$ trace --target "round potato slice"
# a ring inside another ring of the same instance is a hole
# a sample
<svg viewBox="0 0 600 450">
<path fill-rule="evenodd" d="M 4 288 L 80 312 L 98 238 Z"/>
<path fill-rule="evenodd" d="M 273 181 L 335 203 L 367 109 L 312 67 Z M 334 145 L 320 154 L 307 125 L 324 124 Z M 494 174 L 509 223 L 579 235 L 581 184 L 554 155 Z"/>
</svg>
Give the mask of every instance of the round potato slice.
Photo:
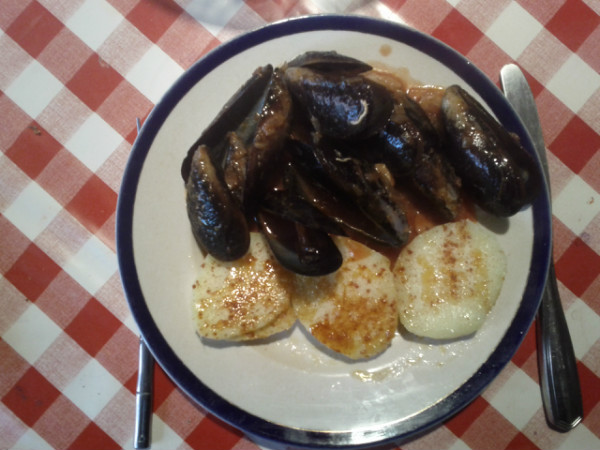
<svg viewBox="0 0 600 450">
<path fill-rule="evenodd" d="M 264 339 L 268 338 L 274 335 L 290 329 L 294 324 L 296 320 L 296 315 L 290 303 L 290 306 L 275 318 L 272 322 L 261 328 L 241 335 L 233 340 L 240 341 L 246 341 Z"/>
<path fill-rule="evenodd" d="M 285 314 L 291 307 L 290 297 L 293 286 L 293 275 L 281 267 L 270 253 L 264 238 L 260 233 L 252 232 L 249 252 L 241 259 L 231 262 L 222 262 L 208 255 L 203 262 L 197 281 L 194 285 L 193 296 L 193 312 L 197 331 L 200 336 L 220 340 L 235 340 L 267 337 L 267 333 L 282 331 L 287 324 L 291 328 L 290 316 Z M 279 319 L 278 325 L 273 323 Z"/>
<path fill-rule="evenodd" d="M 468 220 L 463 220 L 434 227 L 418 236 L 403 249 L 394 267 L 394 272 L 398 296 L 398 306 L 400 322 L 410 332 L 419 336 L 437 339 L 457 338 L 471 334 L 478 330 L 496 301 L 501 289 L 506 271 L 506 257 L 494 234 L 479 224 Z"/>
<path fill-rule="evenodd" d="M 340 237 L 335 240 L 345 260 L 340 269 L 330 275 L 317 277 L 296 276 L 296 286 L 292 304 L 297 317 L 301 323 L 316 339 L 327 347 L 352 359 L 370 358 L 384 351 L 390 344 L 396 332 L 398 323 L 397 310 L 394 282 L 389 259 L 363 245 L 349 239 Z"/>
</svg>

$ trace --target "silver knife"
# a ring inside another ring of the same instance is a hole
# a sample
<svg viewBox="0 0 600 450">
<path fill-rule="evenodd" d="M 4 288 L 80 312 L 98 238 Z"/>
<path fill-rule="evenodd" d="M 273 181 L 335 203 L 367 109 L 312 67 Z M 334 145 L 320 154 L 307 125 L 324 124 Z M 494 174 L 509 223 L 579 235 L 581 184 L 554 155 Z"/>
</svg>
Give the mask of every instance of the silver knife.
<svg viewBox="0 0 600 450">
<path fill-rule="evenodd" d="M 151 421 L 153 409 L 153 380 L 154 360 L 143 338 L 140 338 L 139 347 L 139 358 L 138 373 L 136 391 L 136 409 L 134 439 L 134 448 L 139 449 L 145 449 L 150 448 L 151 442 Z M 138 134 L 140 130 L 140 121 L 136 118 L 136 123 Z"/>
<path fill-rule="evenodd" d="M 538 362 L 543 404 L 547 420 L 552 427 L 565 433 L 580 423 L 583 417 L 582 397 L 573 346 L 559 295 L 553 261 L 551 261 L 547 280 L 538 314 L 537 326 Z M 501 82 L 505 95 L 525 126 L 531 138 L 542 165 L 547 186 L 550 192 L 550 184 L 546 151 L 536 105 L 529 85 L 522 71 L 514 64 L 507 64 L 501 70 Z"/>
</svg>

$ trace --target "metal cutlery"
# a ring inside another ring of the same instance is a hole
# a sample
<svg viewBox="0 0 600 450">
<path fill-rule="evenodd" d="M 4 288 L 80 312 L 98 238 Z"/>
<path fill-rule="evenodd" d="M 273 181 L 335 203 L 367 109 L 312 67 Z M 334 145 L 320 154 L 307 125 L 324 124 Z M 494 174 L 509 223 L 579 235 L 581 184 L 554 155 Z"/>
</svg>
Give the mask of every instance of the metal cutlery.
<svg viewBox="0 0 600 450">
<path fill-rule="evenodd" d="M 143 338 L 140 338 L 139 349 L 139 357 L 138 374 L 136 390 L 136 412 L 135 419 L 134 448 L 139 449 L 143 449 L 150 448 L 151 442 L 151 425 L 153 397 L 153 380 L 154 360 Z M 140 120 L 136 118 L 136 123 L 138 134 L 140 130 Z"/>
<path fill-rule="evenodd" d="M 136 391 L 136 412 L 135 425 L 134 448 L 139 449 L 143 449 L 150 448 L 151 440 L 152 392 L 153 394 L 153 370 L 154 360 L 143 339 L 141 337 L 139 348 L 139 356 L 138 377 Z"/>
<path fill-rule="evenodd" d="M 582 397 L 574 352 L 570 335 L 560 300 L 553 261 L 551 261 L 540 307 L 538 311 L 537 326 L 538 362 L 543 405 L 548 423 L 558 431 L 565 432 L 575 427 L 583 419 Z M 506 97 L 518 114 L 529 133 L 541 162 L 546 182 L 550 191 L 550 185 L 546 152 L 537 110 L 531 89 L 519 67 L 514 64 L 507 64 L 501 70 L 501 83 Z"/>
</svg>

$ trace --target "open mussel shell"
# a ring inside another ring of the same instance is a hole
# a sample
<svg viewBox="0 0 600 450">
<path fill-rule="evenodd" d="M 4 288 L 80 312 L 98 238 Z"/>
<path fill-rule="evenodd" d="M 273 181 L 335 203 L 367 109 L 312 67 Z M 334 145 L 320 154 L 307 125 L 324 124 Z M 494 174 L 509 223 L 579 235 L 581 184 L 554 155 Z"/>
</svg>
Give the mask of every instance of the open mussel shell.
<svg viewBox="0 0 600 450">
<path fill-rule="evenodd" d="M 271 191 L 264 198 L 261 204 L 263 210 L 291 222 L 296 222 L 306 227 L 320 230 L 332 235 L 346 236 L 363 243 L 377 248 L 386 247 L 399 247 L 403 242 L 393 233 L 381 226 L 351 199 L 347 196 L 323 185 L 319 180 L 318 173 L 304 170 L 301 164 L 288 166 L 282 187 Z"/>
<path fill-rule="evenodd" d="M 323 231 L 306 227 L 298 223 L 292 222 L 269 212 L 262 210 L 257 215 L 257 222 L 273 254 L 283 267 L 298 274 L 308 276 L 320 276 L 329 274 L 336 271 L 342 265 L 342 255 L 329 234 Z"/>
<path fill-rule="evenodd" d="M 400 247 L 405 243 L 408 237 L 408 229 L 403 229 L 400 236 L 386 224 L 385 226 L 376 220 L 353 200 L 342 193 L 335 193 L 318 183 L 312 183 L 302 178 L 299 183 L 302 198 L 308 203 L 334 222 L 340 229 L 342 233 L 334 233 L 347 236 L 368 245 L 379 247 Z"/>
<path fill-rule="evenodd" d="M 304 181 L 305 177 L 299 173 L 299 168 L 287 163 L 281 170 L 282 175 L 279 181 L 279 186 L 268 191 L 262 199 L 261 204 L 261 209 L 289 221 L 299 223 L 310 228 L 319 229 L 333 235 L 344 235 L 342 228 L 333 218 L 318 207 L 319 199 L 312 196 L 307 192 L 306 185 L 315 186 L 317 182 L 313 179 L 310 183 Z M 324 195 L 330 196 L 329 192 L 323 192 Z"/>
<path fill-rule="evenodd" d="M 242 135 L 247 149 L 246 166 L 242 204 L 246 214 L 252 215 L 257 210 L 259 201 L 274 175 L 274 171 L 282 159 L 283 150 L 282 146 L 288 135 L 291 120 L 292 108 L 292 98 L 284 82 L 281 70 L 276 68 L 273 72 L 262 104 L 259 111 L 250 115 L 242 125 L 243 130 L 235 130 L 234 134 Z"/>
<path fill-rule="evenodd" d="M 373 166 L 358 158 L 353 157 L 344 152 L 342 143 L 322 142 L 322 145 L 310 145 L 296 141 L 294 149 L 295 164 L 303 169 L 303 175 L 298 178 L 298 185 L 302 190 L 304 197 L 330 217 L 334 217 L 342 226 L 364 235 L 370 241 L 374 240 L 381 244 L 393 247 L 400 247 L 409 239 L 409 226 L 402 206 L 395 202 Z"/>
<path fill-rule="evenodd" d="M 257 68 L 249 79 L 241 86 L 224 106 L 216 117 L 190 148 L 182 163 L 181 174 L 184 182 L 188 180 L 193 153 L 199 145 L 206 145 L 213 153 L 217 153 L 216 149 L 225 144 L 225 135 L 227 131 L 238 129 L 246 119 L 262 107 L 267 93 L 267 88 L 273 73 L 273 68 L 270 64 L 265 66 Z M 223 155 L 214 162 L 221 166 Z"/>
<path fill-rule="evenodd" d="M 497 216 L 511 216 L 532 201 L 540 191 L 542 183 L 542 176 L 533 158 L 521 145 L 519 141 L 504 128 L 468 93 L 461 87 L 455 85 L 446 89 L 442 102 L 442 112 L 447 134 L 448 145 L 444 147 L 451 163 L 462 180 L 463 184 L 478 205 L 483 209 Z"/>
</svg>

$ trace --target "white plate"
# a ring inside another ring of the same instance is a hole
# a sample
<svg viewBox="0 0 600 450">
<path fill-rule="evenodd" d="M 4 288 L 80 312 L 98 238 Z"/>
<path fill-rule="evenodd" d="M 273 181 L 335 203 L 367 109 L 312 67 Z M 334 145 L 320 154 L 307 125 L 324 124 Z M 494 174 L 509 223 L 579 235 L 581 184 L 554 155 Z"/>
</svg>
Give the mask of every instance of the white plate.
<svg viewBox="0 0 600 450">
<path fill-rule="evenodd" d="M 119 199 L 117 221 L 117 249 L 124 288 L 135 319 L 154 356 L 173 380 L 189 395 L 219 417 L 246 432 L 272 440 L 294 444 L 336 447 L 366 445 L 391 439 L 406 439 L 447 419 L 477 397 L 512 357 L 533 319 L 539 303 L 550 253 L 550 216 L 547 192 L 508 221 L 490 221 L 508 257 L 508 272 L 500 297 L 482 329 L 473 338 L 443 343 L 408 341 L 397 335 L 388 351 L 369 361 L 349 362 L 323 352 L 297 327 L 288 335 L 258 344 L 208 344 L 196 336 L 191 317 L 191 290 L 201 257 L 191 233 L 187 216 L 180 167 L 186 152 L 224 104 L 256 67 L 269 63 L 277 66 L 307 50 L 333 50 L 372 63 L 382 63 L 393 68 L 408 68 L 411 76 L 423 82 L 446 86 L 457 82 L 481 100 L 508 129 L 518 133 L 530 152 L 533 147 L 521 123 L 496 86 L 486 76 L 456 52 L 431 37 L 394 23 L 357 16 L 313 16 L 272 24 L 227 42 L 196 63 L 176 82 L 148 117 L 130 155 Z"/>
</svg>

